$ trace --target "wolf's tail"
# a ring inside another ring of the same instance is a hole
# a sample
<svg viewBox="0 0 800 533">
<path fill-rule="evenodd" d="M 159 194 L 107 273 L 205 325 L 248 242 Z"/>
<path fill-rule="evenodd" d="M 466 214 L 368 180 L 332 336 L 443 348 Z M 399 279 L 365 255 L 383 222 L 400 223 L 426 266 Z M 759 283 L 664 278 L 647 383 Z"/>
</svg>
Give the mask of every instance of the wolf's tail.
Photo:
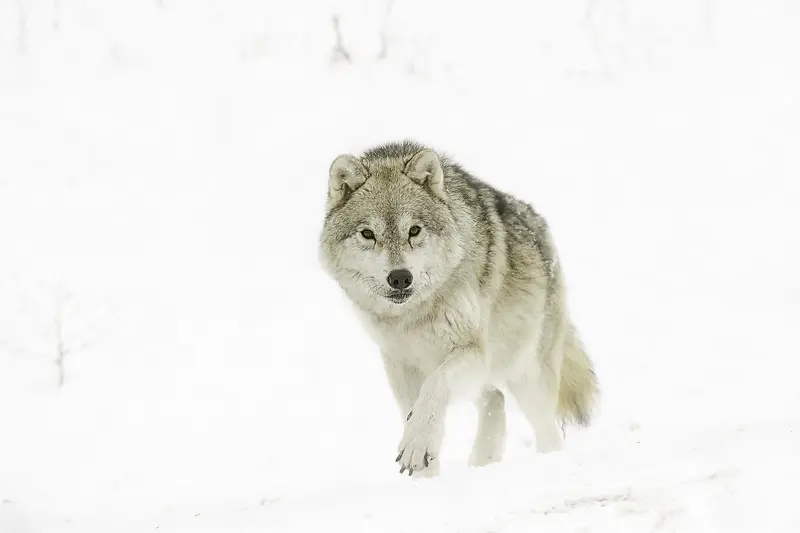
<svg viewBox="0 0 800 533">
<path fill-rule="evenodd" d="M 598 380 L 592 364 L 574 327 L 570 326 L 566 336 L 564 348 L 564 358 L 562 364 L 560 385 L 557 409 L 558 420 L 566 424 L 574 424 L 585 427 L 589 425 L 599 396 Z"/>
</svg>

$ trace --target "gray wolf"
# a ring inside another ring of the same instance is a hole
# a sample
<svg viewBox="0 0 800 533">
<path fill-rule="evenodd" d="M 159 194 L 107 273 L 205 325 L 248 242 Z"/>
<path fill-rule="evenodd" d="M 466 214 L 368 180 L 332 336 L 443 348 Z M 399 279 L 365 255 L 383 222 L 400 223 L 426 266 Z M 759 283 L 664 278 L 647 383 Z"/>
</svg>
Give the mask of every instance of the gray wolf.
<svg viewBox="0 0 800 533">
<path fill-rule="evenodd" d="M 445 413 L 449 404 L 463 398 L 474 402 L 480 415 L 469 464 L 480 467 L 501 460 L 505 445 L 505 393 L 511 392 L 535 432 L 537 452 L 560 450 L 564 424 L 589 425 L 598 396 L 598 382 L 592 364 L 569 317 L 562 269 L 545 220 L 528 204 L 477 179 L 448 156 L 409 140 L 372 147 L 359 157 L 348 154 L 337 156 L 330 166 L 325 218 L 319 244 L 320 261 L 329 275 L 340 285 L 381 354 L 388 379 L 402 417 L 405 429 L 395 457 L 401 472 L 427 477 L 438 474 Z"/>
</svg>

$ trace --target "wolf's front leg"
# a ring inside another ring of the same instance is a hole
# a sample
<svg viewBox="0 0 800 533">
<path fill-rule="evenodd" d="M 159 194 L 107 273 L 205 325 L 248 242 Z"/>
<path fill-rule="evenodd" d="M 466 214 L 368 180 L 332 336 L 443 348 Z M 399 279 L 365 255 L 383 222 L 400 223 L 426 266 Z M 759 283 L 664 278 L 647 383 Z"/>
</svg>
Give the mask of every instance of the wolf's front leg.
<svg viewBox="0 0 800 533">
<path fill-rule="evenodd" d="M 447 405 L 454 399 L 461 397 L 474 397 L 480 392 L 486 381 L 486 365 L 482 350 L 476 345 L 457 349 L 450 353 L 444 362 L 424 381 L 417 399 L 408 417 L 396 460 L 401 466 L 400 472 L 409 471 L 409 475 L 414 472 L 420 472 L 439 464 L 437 460 L 444 435 L 444 422 Z"/>
<path fill-rule="evenodd" d="M 400 358 L 394 357 L 387 353 L 383 353 L 383 361 L 388 380 L 404 424 L 408 420 L 414 404 L 419 396 L 421 388 L 425 380 L 424 374 L 419 370 L 402 362 Z M 413 472 L 414 477 L 432 477 L 438 474 L 438 462 L 429 462 L 429 468 Z"/>
<path fill-rule="evenodd" d="M 403 420 L 405 421 L 419 395 L 422 386 L 425 380 L 424 374 L 417 369 L 402 362 L 399 358 L 395 357 L 388 353 L 382 352 L 384 366 L 389 384 L 391 388 L 397 405 L 400 410 Z"/>
</svg>

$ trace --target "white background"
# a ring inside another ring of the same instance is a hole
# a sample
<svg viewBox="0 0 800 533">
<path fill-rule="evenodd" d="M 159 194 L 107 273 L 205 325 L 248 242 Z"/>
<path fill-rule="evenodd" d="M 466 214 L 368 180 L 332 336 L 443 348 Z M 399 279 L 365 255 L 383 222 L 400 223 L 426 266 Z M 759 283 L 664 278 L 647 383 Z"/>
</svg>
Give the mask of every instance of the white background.
<svg viewBox="0 0 800 533">
<path fill-rule="evenodd" d="M 378 531 L 484 532 L 565 531 L 800 532 L 800 392 L 797 385 L 800 272 L 800 6 L 791 0 L 592 0 L 463 2 L 455 1 L 0 0 L 0 533 Z M 397 474 L 394 454 L 402 429 L 376 351 L 316 259 L 329 164 L 336 155 L 407 136 L 432 144 L 493 185 L 528 200 L 549 220 L 565 267 L 574 317 L 595 363 L 604 392 L 600 415 L 592 429 L 569 432 L 564 452 L 534 455 L 531 431 L 511 402 L 507 459 L 482 471 L 465 467 L 476 419 L 468 404 L 450 411 L 442 478 L 415 483 Z M 58 330 L 66 357 L 64 386 L 57 386 Z M 350 60 L 335 60 L 334 16 Z"/>
</svg>

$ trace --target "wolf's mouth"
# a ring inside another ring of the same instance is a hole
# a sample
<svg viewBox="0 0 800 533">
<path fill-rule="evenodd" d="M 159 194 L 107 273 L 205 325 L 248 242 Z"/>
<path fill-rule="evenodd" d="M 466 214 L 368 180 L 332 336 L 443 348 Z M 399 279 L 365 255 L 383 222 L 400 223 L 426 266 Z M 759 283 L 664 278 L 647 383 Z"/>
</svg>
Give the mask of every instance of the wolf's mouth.
<svg viewBox="0 0 800 533">
<path fill-rule="evenodd" d="M 387 298 L 394 303 L 399 304 L 406 302 L 412 295 L 412 291 L 408 290 L 402 291 L 396 291 L 389 294 Z"/>
</svg>

